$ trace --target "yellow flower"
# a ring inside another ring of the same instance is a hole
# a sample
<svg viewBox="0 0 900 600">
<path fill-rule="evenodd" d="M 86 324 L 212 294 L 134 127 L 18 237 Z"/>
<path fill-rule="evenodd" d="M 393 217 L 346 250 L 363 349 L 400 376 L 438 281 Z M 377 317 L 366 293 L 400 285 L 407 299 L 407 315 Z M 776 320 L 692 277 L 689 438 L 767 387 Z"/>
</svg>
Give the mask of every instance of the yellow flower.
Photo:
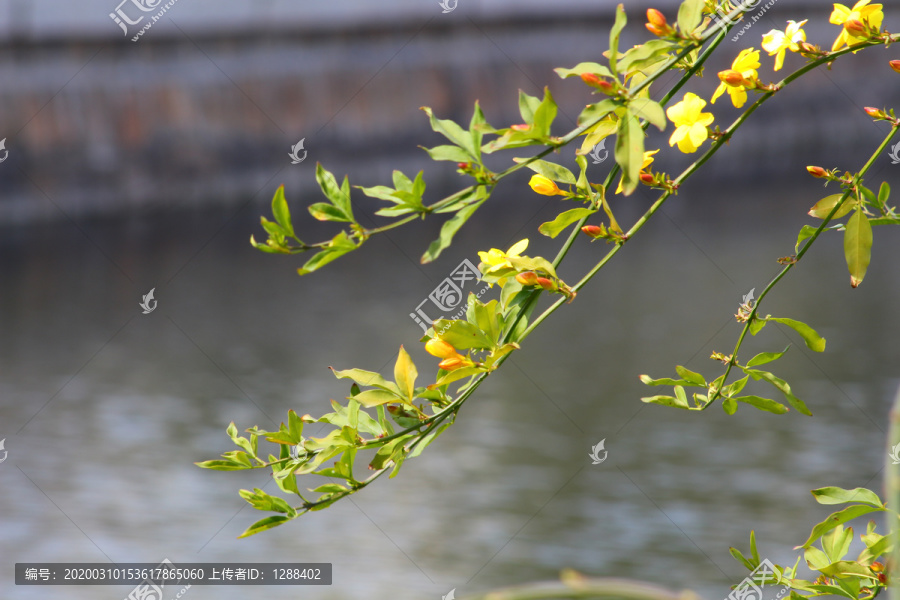
<svg viewBox="0 0 900 600">
<path fill-rule="evenodd" d="M 649 151 L 645 151 L 643 155 L 643 160 L 641 170 L 641 172 L 646 172 L 646 171 L 654 161 L 653 156 L 659 152 L 659 149 Z M 622 192 L 623 186 L 622 177 L 620 177 L 618 185 L 615 193 L 618 194 Z"/>
<path fill-rule="evenodd" d="M 750 48 L 741 51 L 732 64 L 732 71 L 739 73 L 743 78 L 742 82 L 735 84 L 729 83 L 723 80 L 711 98 L 713 105 L 717 99 L 727 90 L 735 107 L 740 108 L 745 103 L 747 98 L 746 89 L 748 86 L 752 87 L 752 83 L 757 79 L 758 75 L 756 69 L 760 68 L 759 57 L 759 51 Z"/>
<path fill-rule="evenodd" d="M 829 22 L 836 25 L 841 25 L 842 29 L 840 34 L 833 44 L 832 51 L 836 51 L 846 45 L 850 46 L 860 43 L 861 39 L 850 32 L 847 25 L 857 22 L 879 30 L 883 19 L 882 4 L 875 4 L 869 5 L 869 0 L 859 0 L 851 9 L 842 4 L 835 3 Z"/>
<path fill-rule="evenodd" d="M 548 196 L 559 195 L 565 195 L 566 192 L 560 190 L 556 183 L 542 175 L 536 174 L 531 177 L 528 185 L 537 193 Z"/>
<path fill-rule="evenodd" d="M 500 274 L 505 270 L 513 270 L 514 268 L 509 259 L 512 258 L 518 258 L 528 245 L 528 239 L 526 238 L 516 243 L 506 252 L 493 248 L 487 252 L 482 251 L 478 253 L 482 264 L 479 265 L 479 269 L 482 273 L 482 277 Z M 506 282 L 506 277 L 502 277 L 496 281 L 502 288 Z M 489 288 L 494 284 L 489 282 Z M 509 272 L 506 274 L 513 274 Z"/>
<path fill-rule="evenodd" d="M 694 153 L 708 137 L 707 126 L 712 124 L 714 117 L 711 113 L 705 113 L 701 112 L 707 103 L 695 94 L 688 92 L 684 96 L 682 101 L 668 108 L 666 114 L 676 127 L 669 141 L 670 147 L 677 143 L 680 151 L 684 153 Z"/>
<path fill-rule="evenodd" d="M 784 32 L 774 29 L 763 35 L 762 47 L 768 52 L 770 56 L 776 55 L 774 70 L 777 71 L 782 68 L 786 51 L 799 52 L 798 42 L 806 42 L 806 35 L 802 27 L 808 20 L 804 20 L 798 23 L 790 19 Z"/>
</svg>

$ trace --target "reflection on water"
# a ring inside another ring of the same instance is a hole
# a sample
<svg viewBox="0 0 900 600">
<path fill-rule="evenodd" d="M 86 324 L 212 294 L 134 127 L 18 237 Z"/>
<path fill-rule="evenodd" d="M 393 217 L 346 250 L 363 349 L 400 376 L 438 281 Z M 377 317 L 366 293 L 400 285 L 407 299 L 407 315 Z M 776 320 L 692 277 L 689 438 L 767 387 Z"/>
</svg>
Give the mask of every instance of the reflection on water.
<svg viewBox="0 0 900 600">
<path fill-rule="evenodd" d="M 798 344 L 775 369 L 806 399 L 816 417 L 766 415 L 744 407 L 732 418 L 717 408 L 695 415 L 643 404 L 637 374 L 668 375 L 677 363 L 714 375 L 718 366 L 707 359 L 712 350 L 730 351 L 739 329 L 730 314 L 750 287 L 761 288 L 777 267 L 772 258 L 788 253 L 798 225 L 746 227 L 754 208 L 746 204 L 714 227 L 689 210 L 690 195 L 686 192 L 619 254 L 607 272 L 536 333 L 467 405 L 455 426 L 391 481 L 383 480 L 350 501 L 246 541 L 234 538 L 259 516 L 237 496 L 237 488 L 273 487 L 265 473 L 231 474 L 202 471 L 191 465 L 232 448 L 223 432 L 229 422 L 273 428 L 289 408 L 318 415 L 348 391 L 325 367 L 384 369 L 404 343 L 425 374 L 435 365 L 416 342 L 420 331 L 407 315 L 453 267 L 485 244 L 504 247 L 528 234 L 558 206 L 530 198 L 514 216 L 488 215 L 433 267 L 416 264 L 436 226 L 370 241 L 367 249 L 305 279 L 295 276 L 297 260 L 254 253 L 245 243 L 262 207 L 247 207 L 237 215 L 150 217 L 134 222 L 87 223 L 62 225 L 8 233 L 2 251 L 0 431 L 10 458 L 0 466 L 0 517 L 7 563 L 30 561 L 313 561 L 334 563 L 334 586 L 301 591 L 308 598 L 436 598 L 455 587 L 458 595 L 487 587 L 555 576 L 565 566 L 596 575 L 642 578 L 720 598 L 746 574 L 726 551 L 730 545 L 746 548 L 750 528 L 756 529 L 763 555 L 786 563 L 822 511 L 807 490 L 826 485 L 878 487 L 887 405 L 897 382 L 897 321 L 889 319 L 900 285 L 890 259 L 900 248 L 895 232 L 876 230 L 876 258 L 861 289 L 850 291 L 837 237 L 824 241 L 774 294 L 767 311 L 807 319 L 828 338 L 828 351 L 815 356 Z M 129 591 L 121 587 L 14 587 L 6 567 L 0 581 L 7 599 L 120 599 Z M 771 326 L 749 342 L 747 352 L 780 349 L 796 338 Z M 561 276 L 576 277 L 603 246 L 579 243 Z M 193 586 L 190 600 L 247 598 L 244 588 Z M 609 460 L 591 466 L 590 447 L 605 437 Z M 273 599 L 298 597 L 296 589 L 276 587 L 252 591 Z M 158 309 L 144 316 L 137 303 L 154 286 Z M 556 242 L 533 239 L 534 252 L 550 254 Z M 807 202 L 784 200 L 792 215 Z"/>
</svg>

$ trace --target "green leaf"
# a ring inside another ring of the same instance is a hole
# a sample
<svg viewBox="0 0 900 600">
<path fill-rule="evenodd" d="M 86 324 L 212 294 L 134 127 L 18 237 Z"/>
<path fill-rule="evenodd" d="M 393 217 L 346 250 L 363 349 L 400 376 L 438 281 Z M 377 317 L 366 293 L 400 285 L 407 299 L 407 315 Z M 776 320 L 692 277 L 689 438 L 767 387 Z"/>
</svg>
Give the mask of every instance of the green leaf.
<svg viewBox="0 0 900 600">
<path fill-rule="evenodd" d="M 617 67 L 620 72 L 627 73 L 634 70 L 639 70 L 653 65 L 665 59 L 668 53 L 673 47 L 673 43 L 669 41 L 660 39 L 656 39 L 646 42 L 639 46 L 634 47 L 625 52 L 617 61 Z"/>
<path fill-rule="evenodd" d="M 816 331 L 806 324 L 802 322 L 787 318 L 781 318 L 768 316 L 765 320 L 778 322 L 790 327 L 799 333 L 808 347 L 815 352 L 824 352 L 827 341 L 819 335 Z"/>
<path fill-rule="evenodd" d="M 394 374 L 397 385 L 400 390 L 402 395 L 411 403 L 414 397 L 415 381 L 418 375 L 415 365 L 402 345 L 401 345 L 394 369 Z"/>
<path fill-rule="evenodd" d="M 464 367 L 447 372 L 440 376 L 435 383 L 428 386 L 428 389 L 435 389 L 466 378 L 485 372 L 484 368 L 474 367 Z"/>
<path fill-rule="evenodd" d="M 364 406 L 368 408 L 391 402 L 396 402 L 401 399 L 395 394 L 385 390 L 378 389 L 374 390 L 367 390 L 352 397 Z"/>
<path fill-rule="evenodd" d="M 749 332 L 754 336 L 761 330 L 764 328 L 768 321 L 757 316 L 753 316 L 749 326 Z"/>
<path fill-rule="evenodd" d="M 599 102 L 587 105 L 578 116 L 577 120 L 577 124 L 582 127 L 589 123 L 595 124 L 602 119 L 611 113 L 617 108 L 622 105 L 618 102 L 611 99 L 606 99 Z"/>
<path fill-rule="evenodd" d="M 833 194 L 819 200 L 808 212 L 809 215 L 819 219 L 825 219 L 844 197 L 844 194 Z M 832 219 L 838 219 L 848 214 L 855 204 L 848 199 L 842 204 L 840 208 L 832 217 Z"/>
<path fill-rule="evenodd" d="M 438 319 L 433 326 L 436 331 L 443 331 L 439 337 L 459 350 L 474 349 L 489 349 L 494 345 L 493 341 L 482 331 L 475 325 L 466 321 L 456 320 Z"/>
<path fill-rule="evenodd" d="M 797 241 L 795 247 L 795 253 L 798 253 L 801 242 L 815 234 L 818 228 L 808 225 L 804 225 L 801 229 L 798 235 Z"/>
<path fill-rule="evenodd" d="M 253 524 L 238 537 L 240 538 L 244 538 L 278 526 L 292 519 L 292 517 L 277 515 L 273 515 L 260 520 Z"/>
<path fill-rule="evenodd" d="M 450 219 L 443 224 L 438 239 L 432 242 L 421 258 L 421 263 L 426 264 L 432 262 L 441 254 L 443 250 L 450 246 L 453 238 L 458 231 L 465 223 L 483 203 L 486 199 L 486 197 L 461 209 Z"/>
<path fill-rule="evenodd" d="M 877 199 L 878 206 L 881 207 L 885 206 L 890 194 L 890 187 L 887 182 L 883 182 L 880 187 Z"/>
<path fill-rule="evenodd" d="M 640 401 L 647 403 L 652 403 L 672 407 L 687 409 L 690 409 L 685 399 L 683 402 L 682 399 L 663 395 L 656 395 L 658 396 L 646 397 L 642 397 Z"/>
<path fill-rule="evenodd" d="M 211 460 L 207 461 L 193 463 L 201 468 L 213 470 L 225 471 L 240 470 L 251 468 L 246 465 L 229 460 Z"/>
<path fill-rule="evenodd" d="M 320 203 L 315 203 L 309 206 L 308 209 L 311 215 L 318 220 L 322 221 L 343 222 L 349 222 L 352 220 L 339 209 L 331 204 L 322 202 Z"/>
<path fill-rule="evenodd" d="M 722 388 L 721 394 L 726 397 L 730 397 L 742 391 L 746 384 L 749 378 L 749 375 L 745 376 L 745 377 L 735 381 L 728 385 Z"/>
<path fill-rule="evenodd" d="M 643 384 L 650 386 L 667 385 L 675 385 L 690 386 L 695 384 L 683 379 L 678 379 L 664 378 L 654 379 L 645 374 L 639 375 L 639 377 Z"/>
<path fill-rule="evenodd" d="M 788 408 L 782 404 L 774 400 L 753 395 L 748 395 L 744 396 L 736 396 L 732 399 L 754 406 L 758 409 L 777 414 L 783 414 L 788 412 Z"/>
<path fill-rule="evenodd" d="M 808 416 L 812 416 L 812 414 L 804 403 L 792 393 L 790 386 L 783 380 L 769 372 L 751 369 L 745 367 L 741 367 L 744 371 L 756 380 L 762 379 L 768 382 L 781 391 L 793 408 L 797 410 L 801 413 Z"/>
<path fill-rule="evenodd" d="M 686 35 L 690 35 L 697 27 L 701 23 L 702 11 L 705 5 L 704 0 L 685 0 L 679 8 L 677 20 L 678 26 L 681 32 Z"/>
<path fill-rule="evenodd" d="M 876 493 L 866 488 L 855 488 L 850 490 L 837 487 L 826 487 L 812 490 L 812 494 L 818 503 L 826 505 L 843 504 L 853 502 L 865 504 L 881 509 L 884 505 Z"/>
<path fill-rule="evenodd" d="M 329 171 L 325 170 L 321 163 L 317 163 L 316 176 L 317 181 L 324 194 L 339 211 L 344 214 L 348 221 L 354 221 L 353 216 L 350 199 L 349 182 L 347 177 L 345 176 L 342 186 L 339 187 L 333 174 Z"/>
<path fill-rule="evenodd" d="M 751 571 L 756 568 L 740 551 L 733 547 L 730 547 L 729 550 L 730 554 L 737 560 L 743 564 L 747 569 Z"/>
<path fill-rule="evenodd" d="M 614 75 L 617 72 L 618 48 L 620 35 L 622 30 L 626 24 L 627 20 L 626 14 L 623 5 L 619 4 L 616 9 L 615 21 L 610 33 L 610 46 L 609 55 L 610 69 Z"/>
<path fill-rule="evenodd" d="M 563 79 L 575 76 L 579 77 L 585 73 L 593 73 L 600 76 L 611 77 L 613 76 L 610 70 L 605 66 L 595 62 L 581 62 L 571 69 L 563 68 L 555 68 L 554 71 Z M 521 106 L 521 99 L 520 101 L 520 108 Z"/>
<path fill-rule="evenodd" d="M 519 93 L 519 102 L 518 100 L 520 114 L 523 120 L 523 123 L 530 125 L 534 123 L 534 114 L 540 105 L 541 104 L 541 100 L 524 92 L 520 88 Z"/>
<path fill-rule="evenodd" d="M 469 162 L 474 158 L 465 150 L 459 146 L 451 145 L 440 145 L 432 148 L 424 148 L 432 160 L 437 161 Z"/>
<path fill-rule="evenodd" d="M 258 510 L 272 511 L 285 513 L 289 515 L 295 515 L 295 510 L 282 498 L 269 495 L 259 488 L 255 488 L 253 491 L 247 490 L 239 490 L 239 495 L 247 501 L 254 508 Z"/>
<path fill-rule="evenodd" d="M 627 104 L 629 109 L 633 114 L 645 119 L 661 131 L 665 130 L 667 122 L 666 116 L 664 111 L 660 104 L 648 98 L 635 98 Z"/>
<path fill-rule="evenodd" d="M 808 548 L 825 533 L 838 526 L 848 522 L 860 516 L 874 512 L 883 511 L 883 508 L 877 508 L 867 505 L 853 505 L 842 510 L 831 514 L 826 520 L 814 526 L 809 537 L 805 543 L 797 548 Z"/>
<path fill-rule="evenodd" d="M 451 120 L 443 120 L 435 117 L 431 108 L 427 107 L 420 108 L 428 115 L 432 129 L 436 132 L 443 135 L 456 145 L 461 147 L 469 153 L 472 159 L 477 160 L 477 155 L 473 143 L 472 136 L 455 122 Z"/>
<path fill-rule="evenodd" d="M 302 276 L 320 268 L 357 248 L 356 244 L 350 239 L 346 232 L 342 231 L 330 241 L 330 245 L 316 254 L 305 263 L 302 267 L 298 269 L 298 274 Z"/>
<path fill-rule="evenodd" d="M 677 373 L 682 379 L 687 381 L 694 385 L 701 386 L 706 386 L 706 380 L 701 374 L 690 370 L 680 365 L 676 365 L 675 369 Z"/>
<path fill-rule="evenodd" d="M 735 414 L 737 410 L 737 403 L 735 399 L 726 397 L 727 398 L 723 398 L 722 403 L 723 410 L 729 415 Z"/>
<path fill-rule="evenodd" d="M 760 353 L 755 356 L 747 363 L 746 367 L 753 367 L 772 362 L 782 357 L 788 350 L 790 346 L 788 346 L 783 351 L 775 353 L 771 352 L 766 352 Z"/>
<path fill-rule="evenodd" d="M 846 227 L 844 239 L 844 250 L 846 260 L 851 277 L 851 286 L 855 288 L 862 282 L 870 262 L 873 239 L 871 223 L 859 207 L 848 221 Z"/>
<path fill-rule="evenodd" d="M 629 110 L 624 117 L 619 121 L 615 149 L 615 159 L 622 169 L 623 177 L 623 194 L 628 196 L 635 190 L 639 182 L 640 171 L 643 163 L 644 141 L 644 133 L 637 118 Z"/>
<path fill-rule="evenodd" d="M 544 235 L 553 238 L 557 237 L 558 235 L 572 224 L 585 217 L 597 212 L 596 210 L 585 208 L 576 208 L 560 213 L 553 221 L 543 223 L 539 228 L 539 232 Z"/>
<path fill-rule="evenodd" d="M 513 161 L 520 164 L 528 160 L 532 161 L 525 165 L 529 169 L 554 181 L 566 184 L 570 184 L 574 185 L 576 181 L 574 174 L 568 169 L 560 165 L 539 159 L 534 160 L 523 158 L 513 158 Z"/>
<path fill-rule="evenodd" d="M 284 187 L 282 184 L 276 191 L 272 201 L 272 207 L 273 215 L 277 223 L 281 225 L 289 236 L 294 237 L 294 232 L 291 220 L 290 212 L 284 194 Z"/>
<path fill-rule="evenodd" d="M 393 383 L 387 381 L 378 373 L 355 368 L 346 370 L 337 371 L 330 367 L 337 379 L 350 379 L 358 384 L 363 386 L 374 387 L 393 392 L 400 396 L 400 389 Z"/>
<path fill-rule="evenodd" d="M 751 530 L 750 538 L 751 554 L 755 565 L 759 565 L 760 562 L 760 558 L 756 544 L 755 531 Z"/>
<path fill-rule="evenodd" d="M 534 119 L 533 126 L 535 134 L 541 137 L 546 137 L 550 135 L 551 126 L 557 114 L 557 106 L 548 87 L 544 88 L 544 98 L 540 104 L 534 112 Z"/>
</svg>

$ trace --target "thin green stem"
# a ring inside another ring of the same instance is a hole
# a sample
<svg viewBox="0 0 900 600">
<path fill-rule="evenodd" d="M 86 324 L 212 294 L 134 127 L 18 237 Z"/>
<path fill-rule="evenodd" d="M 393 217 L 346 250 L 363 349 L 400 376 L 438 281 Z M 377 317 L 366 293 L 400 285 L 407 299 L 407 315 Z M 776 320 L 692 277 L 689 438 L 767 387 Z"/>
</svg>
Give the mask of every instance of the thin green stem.
<svg viewBox="0 0 900 600">
<path fill-rule="evenodd" d="M 840 199 L 799 251 L 793 261 L 786 265 L 768 284 L 760 294 L 750 312 L 732 353 L 731 358 L 728 362 L 720 384 L 710 396 L 708 401 L 700 410 L 704 410 L 716 400 L 721 397 L 721 391 L 725 384 L 730 373 L 737 362 L 738 353 L 754 320 L 757 319 L 758 310 L 764 298 L 779 281 L 801 260 L 808 250 L 830 223 L 834 216 L 861 181 L 863 177 L 886 148 L 899 129 L 895 125 L 876 150 L 869 158 L 862 168 L 853 178 L 852 184 L 845 190 Z"/>
</svg>

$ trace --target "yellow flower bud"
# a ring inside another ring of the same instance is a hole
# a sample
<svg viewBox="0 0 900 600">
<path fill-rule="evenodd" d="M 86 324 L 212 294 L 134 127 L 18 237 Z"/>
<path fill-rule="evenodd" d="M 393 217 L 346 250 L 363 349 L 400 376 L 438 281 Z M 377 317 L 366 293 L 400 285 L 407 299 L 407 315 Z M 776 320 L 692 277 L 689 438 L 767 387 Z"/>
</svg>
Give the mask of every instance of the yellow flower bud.
<svg viewBox="0 0 900 600">
<path fill-rule="evenodd" d="M 450 344 L 438 338 L 432 338 L 425 344 L 425 348 L 428 353 L 439 358 L 446 359 L 458 355 L 457 350 Z"/>
<path fill-rule="evenodd" d="M 889 61 L 889 66 L 890 65 L 892 69 L 899 73 L 900 73 L 900 60 L 891 60 L 893 61 Z"/>
<path fill-rule="evenodd" d="M 734 87 L 745 85 L 745 78 L 740 72 L 729 69 L 718 73 L 719 79 L 727 85 Z"/>
<path fill-rule="evenodd" d="M 667 21 L 664 15 L 659 11 L 652 8 L 647 10 L 647 19 L 649 23 L 659 28 L 663 28 L 667 26 Z"/>
<path fill-rule="evenodd" d="M 442 360 L 439 364 L 439 368 L 447 371 L 451 371 L 467 366 L 468 361 L 462 355 L 457 354 Z"/>
<path fill-rule="evenodd" d="M 536 174 L 530 178 L 529 185 L 533 191 L 542 195 L 552 196 L 555 195 L 564 195 L 566 192 L 561 191 L 555 182 L 542 175 Z"/>
<path fill-rule="evenodd" d="M 824 178 L 827 174 L 826 170 L 821 167 L 817 166 L 807 166 L 807 171 L 813 176 L 817 178 Z"/>
<path fill-rule="evenodd" d="M 867 37 L 868 33 L 865 24 L 861 21 L 857 19 L 849 19 L 842 24 L 847 33 L 855 37 Z"/>
</svg>

